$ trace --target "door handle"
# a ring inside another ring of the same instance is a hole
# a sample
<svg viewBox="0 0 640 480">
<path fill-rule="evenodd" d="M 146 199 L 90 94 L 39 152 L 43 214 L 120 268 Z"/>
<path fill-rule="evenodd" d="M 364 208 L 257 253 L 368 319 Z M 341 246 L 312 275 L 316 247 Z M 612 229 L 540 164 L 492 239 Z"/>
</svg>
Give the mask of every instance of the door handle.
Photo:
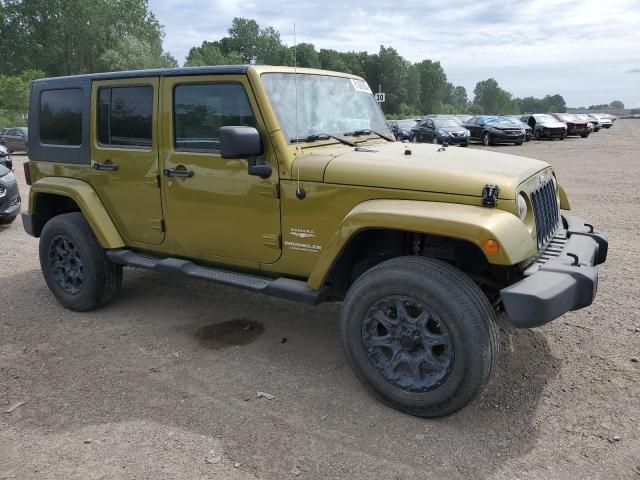
<svg viewBox="0 0 640 480">
<path fill-rule="evenodd" d="M 108 159 L 105 163 L 101 163 L 97 162 L 93 164 L 94 169 L 98 170 L 99 171 L 117 171 L 118 169 L 118 165 L 113 163 L 109 160 Z"/>
<path fill-rule="evenodd" d="M 186 177 L 190 178 L 194 175 L 194 171 L 188 170 L 183 166 L 179 166 L 178 168 L 174 169 L 167 168 L 163 170 L 163 175 L 167 177 Z"/>
</svg>

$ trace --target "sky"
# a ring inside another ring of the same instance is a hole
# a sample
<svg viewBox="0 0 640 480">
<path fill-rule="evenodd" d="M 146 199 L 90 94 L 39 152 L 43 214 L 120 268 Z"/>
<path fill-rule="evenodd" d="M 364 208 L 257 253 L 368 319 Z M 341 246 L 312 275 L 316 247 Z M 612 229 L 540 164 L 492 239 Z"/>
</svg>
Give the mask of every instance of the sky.
<svg viewBox="0 0 640 480">
<path fill-rule="evenodd" d="M 150 0 L 150 7 L 165 28 L 165 48 L 182 64 L 190 48 L 226 36 L 234 16 L 255 19 L 261 27 L 274 26 L 286 45 L 293 45 L 293 24 L 296 23 L 297 41 L 311 43 L 319 48 L 376 53 L 381 45 L 392 47 L 412 63 L 427 59 L 440 61 L 450 82 L 465 87 L 471 99 L 476 82 L 492 77 L 504 88 L 517 97 L 561 94 L 571 108 L 622 100 L 627 108 L 640 107 L 640 0 L 476 0 L 472 2 L 444 2 L 436 0 L 405 0 L 401 2 L 370 0 L 366 2 L 349 0 L 297 1 L 289 0 Z"/>
</svg>

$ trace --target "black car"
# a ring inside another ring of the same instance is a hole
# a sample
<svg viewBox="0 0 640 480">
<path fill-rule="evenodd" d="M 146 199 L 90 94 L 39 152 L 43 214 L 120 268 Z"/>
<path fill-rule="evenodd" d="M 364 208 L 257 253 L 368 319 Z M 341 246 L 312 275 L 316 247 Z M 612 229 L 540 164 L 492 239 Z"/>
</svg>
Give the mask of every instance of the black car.
<svg viewBox="0 0 640 480">
<path fill-rule="evenodd" d="M 530 141 L 533 136 L 533 131 L 532 127 L 521 121 L 520 117 L 518 116 L 508 116 L 504 118 L 506 118 L 513 121 L 515 125 L 522 126 L 525 130 L 525 140 L 526 142 Z"/>
<path fill-rule="evenodd" d="M 471 140 L 479 141 L 486 146 L 501 143 L 513 143 L 516 145 L 522 145 L 526 137 L 524 126 L 515 125 L 512 120 L 505 117 L 483 115 L 473 117 L 463 126 L 470 131 L 470 136 Z"/>
<path fill-rule="evenodd" d="M 446 143 L 452 145 L 456 144 L 465 147 L 469 145 L 469 131 L 461 126 L 458 121 L 451 118 L 443 117 L 432 117 L 424 120 L 416 125 L 411 131 L 411 142 L 415 143 L 422 142 L 426 142 L 436 144 L 441 144 Z"/>
<path fill-rule="evenodd" d="M 14 221 L 20 211 L 21 202 L 17 182 L 12 171 L 0 164 L 0 225 L 8 224 Z"/>
<path fill-rule="evenodd" d="M 411 136 L 411 132 L 412 128 L 416 126 L 420 121 L 415 119 L 405 119 L 401 120 L 393 120 L 388 123 L 396 139 L 401 141 L 404 140 L 410 140 Z"/>
<path fill-rule="evenodd" d="M 2 145 L 0 145 L 0 165 L 2 165 L 9 169 L 9 170 L 13 170 L 13 163 L 11 155 L 6 147 Z"/>
</svg>

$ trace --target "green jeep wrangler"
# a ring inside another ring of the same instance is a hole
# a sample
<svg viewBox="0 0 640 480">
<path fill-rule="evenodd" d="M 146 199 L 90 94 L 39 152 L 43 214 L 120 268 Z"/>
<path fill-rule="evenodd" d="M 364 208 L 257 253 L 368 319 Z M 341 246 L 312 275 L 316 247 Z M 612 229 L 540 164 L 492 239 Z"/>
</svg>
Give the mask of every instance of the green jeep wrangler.
<svg viewBox="0 0 640 480">
<path fill-rule="evenodd" d="M 222 66 L 109 73 L 37 80 L 32 85 L 29 116 L 30 148 L 25 174 L 31 186 L 28 213 L 22 214 L 25 231 L 40 239 L 39 255 L 44 278 L 54 296 L 67 308 L 85 312 L 113 301 L 121 286 L 123 265 L 177 274 L 311 304 L 342 300 L 341 341 L 354 373 L 383 402 L 409 414 L 428 417 L 448 415 L 467 405 L 483 388 L 496 364 L 499 342 L 495 316 L 502 309 L 515 327 L 534 327 L 592 303 L 597 291 L 597 265 L 606 260 L 608 239 L 579 218 L 559 213 L 570 208 L 567 197 L 548 163 L 517 156 L 427 144 L 410 145 L 395 141 L 367 83 L 358 77 L 335 72 L 262 66 Z"/>
</svg>

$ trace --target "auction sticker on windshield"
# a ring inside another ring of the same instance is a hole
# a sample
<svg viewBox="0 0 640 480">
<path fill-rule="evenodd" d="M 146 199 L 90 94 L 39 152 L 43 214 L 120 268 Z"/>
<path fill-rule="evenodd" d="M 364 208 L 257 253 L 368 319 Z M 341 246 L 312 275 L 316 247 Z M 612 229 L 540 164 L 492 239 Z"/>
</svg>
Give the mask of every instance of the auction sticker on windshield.
<svg viewBox="0 0 640 480">
<path fill-rule="evenodd" d="M 364 92 L 372 95 L 372 91 L 367 83 L 363 80 L 355 79 L 351 79 L 352 84 L 355 90 L 358 91 Z"/>
</svg>

